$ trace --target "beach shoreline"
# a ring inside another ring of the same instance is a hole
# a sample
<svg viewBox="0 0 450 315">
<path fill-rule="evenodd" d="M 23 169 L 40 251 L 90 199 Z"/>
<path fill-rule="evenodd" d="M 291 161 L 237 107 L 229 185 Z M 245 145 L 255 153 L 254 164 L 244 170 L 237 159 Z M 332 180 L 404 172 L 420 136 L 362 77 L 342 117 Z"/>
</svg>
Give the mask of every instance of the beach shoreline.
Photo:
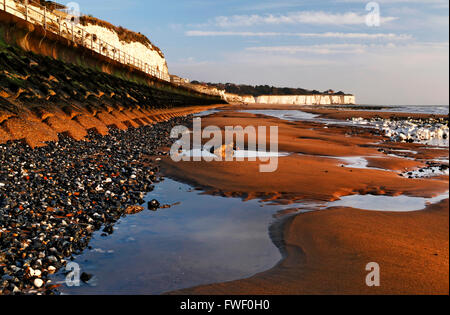
<svg viewBox="0 0 450 315">
<path fill-rule="evenodd" d="M 282 205 L 284 210 L 274 214 L 275 223 L 269 226 L 268 234 L 284 259 L 273 268 L 247 279 L 180 290 L 168 294 L 347 294 L 436 294 L 448 292 L 448 247 L 448 199 L 411 214 L 369 211 L 333 204 L 349 196 L 372 196 L 403 197 L 418 200 L 426 200 L 448 193 L 448 174 L 425 178 L 414 178 L 407 173 L 428 167 L 427 160 L 448 159 L 448 151 L 415 143 L 399 143 L 390 141 L 376 130 L 359 126 L 311 120 L 292 121 L 241 111 L 239 106 L 227 106 L 203 118 L 204 126 L 279 126 L 278 151 L 289 153 L 279 158 L 278 170 L 274 173 L 259 174 L 259 162 L 173 162 L 167 152 L 174 139 L 169 139 L 170 129 L 179 123 L 191 127 L 192 117 L 166 118 L 167 122 L 121 131 L 112 129 L 107 137 L 90 131 L 88 141 L 76 141 L 61 135 L 60 143 L 49 143 L 47 147 L 32 149 L 19 141 L 1 145 L 5 161 L 0 190 L 4 205 L 26 222 L 29 229 L 23 229 L 10 220 L 0 230 L 3 245 L 12 244 L 17 234 L 24 247 L 8 247 L 8 254 L 0 256 L 0 265 L 3 269 L 3 294 L 58 294 L 59 284 L 48 281 L 54 272 L 64 267 L 72 254 L 78 255 L 90 245 L 89 241 L 96 230 L 105 237 L 114 233 L 115 225 L 122 216 L 142 212 L 143 197 L 163 178 L 172 178 L 213 196 L 233 197 L 260 202 L 257 207 L 267 205 Z M 364 287 L 364 261 L 378 260 L 389 278 L 399 273 L 399 284 L 371 291 Z M 22 185 L 37 185 L 46 186 L 51 196 L 49 204 L 35 205 L 38 192 L 33 190 L 18 204 L 9 199 L 6 192 L 20 194 Z M 69 242 L 59 243 L 56 229 L 47 227 L 69 223 L 78 229 L 75 234 L 63 227 L 58 230 Z M 16 152 L 28 157 L 26 171 L 10 155 Z M 410 259 L 415 276 L 407 277 L 405 259 L 415 255 L 417 259 Z M 55 171 L 55 159 L 66 165 L 68 174 L 60 174 Z M 77 187 L 65 184 L 69 175 L 77 179 Z M 16 169 L 22 174 L 6 181 L 7 175 Z M 45 228 L 44 244 L 35 237 Z M 382 244 L 373 255 L 374 248 L 369 245 L 375 242 Z M 42 160 L 37 157 L 39 151 L 50 157 Z M 25 261 L 19 255 L 27 252 L 31 258 Z M 427 263 L 425 272 L 420 273 L 420 263 Z M 86 206 L 87 211 L 75 211 L 74 205 L 81 209 Z M 372 227 L 371 234 L 366 233 L 364 226 Z M 397 246 L 394 254 L 388 255 L 393 245 Z M 40 276 L 34 276 L 34 269 L 42 271 Z M 334 250 L 330 258 L 325 253 Z M 41 164 L 48 168 L 45 174 Z M 363 159 L 355 162 L 352 157 Z M 391 270 L 389 266 L 401 266 Z"/>
<path fill-rule="evenodd" d="M 358 294 L 448 294 L 448 198 L 421 211 L 398 213 L 388 208 L 383 211 L 370 211 L 348 207 L 329 207 L 322 211 L 315 211 L 287 216 L 282 225 L 276 222 L 278 233 L 282 230 L 283 240 L 275 236 L 274 243 L 280 250 L 284 258 L 279 264 L 270 270 L 246 279 L 179 290 L 168 294 L 206 295 L 213 294 L 235 295 Z M 174 163 L 168 159 L 163 160 L 161 166 L 164 175 L 200 188 L 211 195 L 239 197 L 245 200 L 254 199 L 285 204 L 294 204 L 300 201 L 332 202 L 348 195 L 377 195 L 431 197 L 448 193 L 448 175 L 417 179 L 399 176 L 399 172 L 420 168 L 427 159 L 433 159 L 449 153 L 416 143 L 397 143 L 386 141 L 378 134 L 357 126 L 329 126 L 325 129 L 321 123 L 298 121 L 290 122 L 271 117 L 240 112 L 242 105 L 203 118 L 204 125 L 215 125 L 222 128 L 226 125 L 279 125 L 279 150 L 293 154 L 279 159 L 279 169 L 272 175 L 257 174 L 258 162 L 195 162 L 195 168 L 188 162 Z M 368 287 L 365 282 L 367 264 L 374 261 L 381 265 L 382 287 Z M 366 156 L 373 169 L 362 169 L 343 167 L 344 162 L 335 157 L 356 156 Z M 348 119 L 361 112 L 341 112 L 332 119 Z M 412 114 L 398 114 L 389 112 L 381 116 L 407 118 Z M 389 156 L 390 149 L 402 151 L 404 156 Z M 380 116 L 378 112 L 363 112 L 366 118 Z M 258 105 L 249 107 L 267 110 L 272 108 Z M 433 116 L 414 114 L 415 117 L 424 118 Z M 321 109 L 310 111 L 323 114 Z"/>
<path fill-rule="evenodd" d="M 424 210 L 411 213 L 373 212 L 350 208 L 338 208 L 301 214 L 289 217 L 283 226 L 284 236 L 283 249 L 286 255 L 279 264 L 271 269 L 248 278 L 229 282 L 195 287 L 166 293 L 172 295 L 392 295 L 449 295 L 448 251 L 448 199 L 437 204 L 431 205 Z M 380 264 L 381 274 L 381 287 L 368 287 L 365 282 L 368 271 L 364 268 L 372 261 Z M 419 234 L 426 233 L 424 237 Z"/>
</svg>

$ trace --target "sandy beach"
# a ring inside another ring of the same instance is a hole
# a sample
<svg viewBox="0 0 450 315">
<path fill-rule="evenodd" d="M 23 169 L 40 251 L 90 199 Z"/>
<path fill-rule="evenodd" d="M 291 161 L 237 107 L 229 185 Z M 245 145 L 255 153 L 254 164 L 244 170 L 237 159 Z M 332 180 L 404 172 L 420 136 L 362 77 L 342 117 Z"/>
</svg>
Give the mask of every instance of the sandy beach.
<svg viewBox="0 0 450 315">
<path fill-rule="evenodd" d="M 258 274 L 248 279 L 199 287 L 173 292 L 171 294 L 198 294 L 207 295 L 211 294 L 254 295 L 343 294 L 449 294 L 448 237 L 448 199 L 440 204 L 429 207 L 423 211 L 411 213 L 401 213 L 369 212 L 357 209 L 339 208 L 293 216 L 286 224 L 283 233 L 285 240 L 286 259 L 269 271 Z M 367 287 L 364 280 L 366 276 L 365 265 L 372 261 L 379 262 L 381 269 L 381 286 L 376 288 Z"/>
<path fill-rule="evenodd" d="M 358 1 L 322 1 L 307 5 L 298 1 L 217 2 L 181 1 L 176 2 L 134 1 L 132 6 L 114 0 L 104 4 L 26 0 L 3 0 L 0 13 L 0 296 L 43 295 L 156 295 L 166 311 L 278 310 L 281 305 L 273 295 L 449 295 L 449 182 L 448 15 L 445 4 L 424 5 L 424 1 L 383 1 L 363 4 Z M 248 295 L 248 299 L 223 300 L 222 295 Z M 298 308 L 298 297 L 290 301 Z"/>
<path fill-rule="evenodd" d="M 198 287 L 174 292 L 176 294 L 448 294 L 448 199 L 436 204 L 427 206 L 423 211 L 395 213 L 396 209 L 385 208 L 383 212 L 343 207 L 334 207 L 289 217 L 281 229 L 283 259 L 275 268 L 244 280 Z M 200 188 L 213 195 L 240 197 L 245 200 L 257 198 L 267 201 L 288 204 L 303 200 L 320 201 L 333 201 L 348 195 L 375 195 L 433 197 L 448 192 L 448 176 L 414 179 L 399 176 L 399 171 L 407 171 L 422 167 L 424 157 L 431 158 L 448 155 L 448 151 L 437 150 L 417 144 L 382 142 L 382 137 L 366 129 L 335 125 L 325 128 L 321 123 L 303 121 L 289 122 L 271 117 L 228 110 L 214 114 L 203 119 L 203 124 L 223 127 L 227 125 L 277 125 L 279 129 L 279 151 L 294 153 L 286 157 L 280 157 L 278 170 L 272 174 L 258 173 L 259 162 L 175 162 L 165 158 L 162 163 L 163 174 Z M 375 288 L 367 287 L 365 283 L 365 265 L 374 260 L 381 266 L 382 286 Z M 364 156 L 369 161 L 368 168 L 358 168 L 344 167 L 345 162 L 339 159 L 349 156 Z M 408 159 L 386 155 L 389 150 L 398 150 L 416 153 Z M 361 113 L 341 111 L 334 118 L 360 117 Z M 364 112 L 365 117 L 380 116 L 379 112 Z M 259 105 L 257 109 L 268 109 Z M 393 113 L 385 113 L 387 118 Z M 408 117 L 405 113 L 398 116 Z"/>
</svg>

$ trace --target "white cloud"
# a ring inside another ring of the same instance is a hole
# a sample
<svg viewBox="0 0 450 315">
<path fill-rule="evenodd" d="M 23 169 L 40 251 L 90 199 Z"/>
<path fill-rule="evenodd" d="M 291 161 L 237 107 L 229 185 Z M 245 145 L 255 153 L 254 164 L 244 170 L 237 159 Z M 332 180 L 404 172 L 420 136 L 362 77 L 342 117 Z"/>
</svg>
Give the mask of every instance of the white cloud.
<svg viewBox="0 0 450 315">
<path fill-rule="evenodd" d="M 185 33 L 187 36 L 196 37 L 230 36 L 251 37 L 280 37 L 284 36 L 289 37 L 318 38 L 325 38 L 348 39 L 365 39 L 369 40 L 374 39 L 399 40 L 409 40 L 413 38 L 411 35 L 404 34 L 384 33 L 340 33 L 336 32 L 316 33 L 297 33 L 275 32 L 257 32 L 235 31 L 208 31 L 190 30 Z"/>
<path fill-rule="evenodd" d="M 449 42 L 443 42 L 431 43 L 423 42 L 421 43 L 416 43 L 397 45 L 392 43 L 384 44 L 329 44 L 307 45 L 291 45 L 269 46 L 263 46 L 249 47 L 244 50 L 248 51 L 260 53 L 285 54 L 294 54 L 305 53 L 321 55 L 338 54 L 367 54 L 367 55 L 379 53 L 380 56 L 393 54 L 393 56 L 401 52 L 403 54 L 409 50 L 413 52 L 417 52 L 420 51 L 420 55 L 427 57 L 427 51 L 430 55 L 436 52 L 448 52 L 449 46 Z M 421 60 L 421 62 L 426 62 L 425 60 Z M 411 58 L 406 59 L 411 60 Z"/>
<path fill-rule="evenodd" d="M 281 86 L 301 87 L 311 89 L 325 90 L 331 88 L 356 94 L 358 103 L 373 104 L 441 104 L 448 105 L 449 99 L 449 42 L 415 42 L 396 45 L 340 45 L 291 47 L 266 49 L 237 51 L 222 53 L 207 65 L 191 65 L 184 63 L 172 64 L 175 72 L 187 77 L 212 82 L 231 82 L 251 84 L 265 84 Z M 364 53 L 351 54 L 347 52 L 362 50 Z M 329 54 L 334 50 L 342 53 Z"/>
<path fill-rule="evenodd" d="M 300 24 L 325 25 L 360 25 L 366 23 L 366 14 L 361 14 L 353 12 L 339 13 L 332 13 L 321 11 L 301 11 L 284 14 L 274 15 L 275 14 L 259 15 L 258 14 L 248 15 L 220 16 L 213 19 L 206 25 L 214 25 L 220 27 L 232 27 L 262 25 Z M 381 22 L 385 23 L 393 21 L 397 19 L 397 17 L 381 17 Z"/>
<path fill-rule="evenodd" d="M 440 9 L 448 9 L 449 5 L 449 1 L 447 0 L 375 0 L 376 3 L 384 5 L 385 4 L 389 5 L 390 4 L 394 4 L 400 5 L 405 4 L 425 4 L 431 8 Z M 344 3 L 367 3 L 371 0 L 335 0 L 335 2 Z"/>
<path fill-rule="evenodd" d="M 334 54 L 361 54 L 366 51 L 367 45 L 353 44 L 326 44 L 324 45 L 315 45 L 293 46 L 273 46 L 251 47 L 245 49 L 248 51 L 258 52 L 279 53 L 286 54 L 307 53 L 323 55 Z"/>
<path fill-rule="evenodd" d="M 406 3 L 415 3 L 434 4 L 444 4 L 450 2 L 447 0 L 376 0 L 375 2 L 382 4 Z M 338 0 L 335 2 L 354 3 L 366 3 L 370 1 L 366 0 Z"/>
</svg>

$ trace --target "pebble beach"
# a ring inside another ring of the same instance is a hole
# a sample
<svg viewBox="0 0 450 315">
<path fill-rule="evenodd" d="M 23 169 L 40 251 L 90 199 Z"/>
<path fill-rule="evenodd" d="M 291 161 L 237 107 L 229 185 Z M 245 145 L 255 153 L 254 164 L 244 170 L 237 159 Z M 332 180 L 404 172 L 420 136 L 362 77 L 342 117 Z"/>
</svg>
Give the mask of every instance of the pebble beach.
<svg viewBox="0 0 450 315">
<path fill-rule="evenodd" d="M 171 144 L 169 136 L 171 128 L 177 124 L 184 123 L 190 118 L 178 118 L 165 123 L 156 124 L 127 131 L 111 130 L 107 137 L 91 132 L 85 141 L 78 141 L 62 136 L 58 142 L 47 143 L 45 147 L 33 149 L 22 142 L 11 142 L 0 145 L 0 158 L 2 162 L 0 169 L 0 294 L 54 294 L 55 287 L 47 277 L 55 273 L 67 264 L 73 254 L 81 252 L 88 247 L 92 233 L 101 229 L 105 235 L 113 234 L 115 222 L 125 215 L 147 210 L 157 210 L 160 204 L 156 199 L 144 205 L 144 197 L 154 189 L 153 185 L 159 181 L 159 168 L 153 163 L 158 156 L 168 155 L 160 149 Z"/>
</svg>

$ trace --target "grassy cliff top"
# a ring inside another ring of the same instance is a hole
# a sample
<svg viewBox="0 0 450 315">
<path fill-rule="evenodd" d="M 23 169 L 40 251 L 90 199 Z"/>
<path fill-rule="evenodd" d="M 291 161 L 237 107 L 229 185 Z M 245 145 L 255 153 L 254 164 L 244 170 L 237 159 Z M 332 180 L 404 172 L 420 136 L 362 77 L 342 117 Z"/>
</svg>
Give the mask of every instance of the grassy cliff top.
<svg viewBox="0 0 450 315">
<path fill-rule="evenodd" d="M 142 44 L 150 49 L 155 50 L 164 59 L 164 53 L 156 46 L 144 35 L 138 32 L 131 31 L 121 26 L 116 26 L 108 22 L 91 16 L 84 15 L 80 18 L 80 22 L 83 26 L 92 25 L 96 25 L 110 30 L 116 33 L 119 37 L 120 41 L 128 43 L 137 42 Z"/>
<path fill-rule="evenodd" d="M 322 92 L 315 90 L 309 90 L 301 88 L 277 87 L 266 85 L 258 85 L 254 86 L 250 85 L 242 85 L 231 83 L 207 83 L 195 81 L 192 81 L 192 84 L 198 84 L 211 87 L 214 87 L 221 90 L 225 90 L 226 92 L 243 96 L 246 95 L 251 95 L 255 97 L 266 95 L 351 95 L 345 93 L 341 91 L 337 92 L 330 90 Z"/>
</svg>

